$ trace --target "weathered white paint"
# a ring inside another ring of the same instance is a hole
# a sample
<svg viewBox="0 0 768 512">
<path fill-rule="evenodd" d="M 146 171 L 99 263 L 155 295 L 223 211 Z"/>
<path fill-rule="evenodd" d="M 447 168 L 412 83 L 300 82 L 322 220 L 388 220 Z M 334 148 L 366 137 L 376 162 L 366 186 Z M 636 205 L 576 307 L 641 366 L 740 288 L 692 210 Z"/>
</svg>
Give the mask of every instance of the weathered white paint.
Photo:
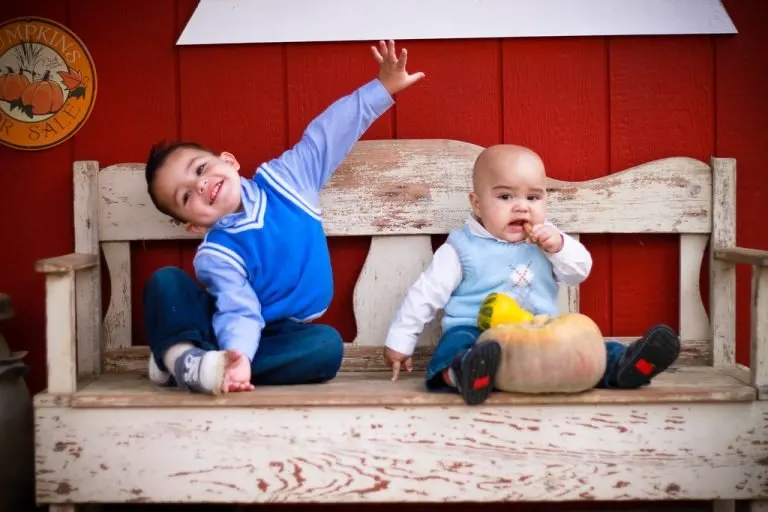
<svg viewBox="0 0 768 512">
<path fill-rule="evenodd" d="M 357 144 L 321 192 L 321 203 L 326 233 L 330 236 L 412 234 L 416 235 L 443 234 L 462 224 L 468 214 L 472 164 L 482 148 L 468 143 L 442 140 L 366 140 Z M 574 233 L 711 233 L 712 179 L 710 167 L 698 160 L 679 157 L 659 160 L 583 183 L 548 179 L 550 219 L 563 231 Z M 104 241 L 195 238 L 177 222 L 156 210 L 147 194 L 143 165 L 121 164 L 106 168 L 100 173 L 99 238 Z"/>
<path fill-rule="evenodd" d="M 679 333 L 681 340 L 708 340 L 712 338 L 711 330 L 701 294 L 699 277 L 701 273 L 701 266 L 707 242 L 709 238 L 707 235 L 695 235 L 685 234 L 681 236 L 680 249 L 680 276 L 679 280 L 680 314 L 680 326 Z"/>
<path fill-rule="evenodd" d="M 735 247 L 735 161 L 713 158 L 714 182 L 710 167 L 694 159 L 668 158 L 580 184 L 549 180 L 552 220 L 568 233 L 681 233 L 680 319 L 684 361 L 701 364 L 711 360 L 714 335 L 717 367 L 685 366 L 657 377 L 651 386 L 638 390 L 595 390 L 567 397 L 494 395 L 483 407 L 466 408 L 457 395 L 425 393 L 421 375 L 409 375 L 393 384 L 383 371 L 366 376 L 360 370 L 383 370 L 379 346 L 402 295 L 433 257 L 429 235 L 448 232 L 467 217 L 471 164 L 482 148 L 457 141 L 365 141 L 358 144 L 320 196 L 328 235 L 373 235 L 370 252 L 355 290 L 354 305 L 359 337 L 345 353 L 345 374 L 323 386 L 271 388 L 213 398 L 156 388 L 134 375 L 104 374 L 75 392 L 74 275 L 94 267 L 93 243 L 98 236 L 110 274 L 112 295 L 101 340 L 109 369 L 146 369 L 147 347 L 131 347 L 130 240 L 188 238 L 181 228 L 157 213 L 146 195 L 142 166 L 115 165 L 100 172 L 97 193 L 86 182 L 96 163 L 75 164 L 76 237 L 87 252 L 39 261 L 36 270 L 49 273 L 47 287 L 49 392 L 36 396 L 38 452 L 38 497 L 41 503 L 146 501 L 295 502 L 509 500 L 720 499 L 768 498 L 768 443 L 762 433 L 768 428 L 766 391 L 766 317 L 766 271 L 755 279 L 752 364 L 748 371 L 733 364 L 733 268 L 736 263 L 764 266 L 767 253 Z M 698 287 L 701 258 L 709 233 L 713 234 L 713 289 L 721 290 L 713 304 L 710 334 Z M 578 288 L 561 288 L 558 299 L 565 310 L 578 311 Z M 423 345 L 436 342 L 437 319 L 424 335 Z M 81 229 L 98 212 L 98 231 Z M 416 359 L 422 368 L 430 353 L 422 345 Z M 84 354 L 84 370 L 94 369 Z M 83 196 L 97 199 L 87 208 Z"/>
<path fill-rule="evenodd" d="M 735 265 L 716 260 L 713 256 L 716 249 L 735 247 L 736 240 L 736 163 L 734 159 L 712 158 L 711 162 L 713 177 L 713 194 L 712 215 L 713 219 L 712 236 L 710 247 L 710 323 L 712 332 L 714 365 L 723 366 L 733 365 L 735 361 L 736 314 L 735 309 L 736 274 Z"/>
<path fill-rule="evenodd" d="M 130 244 L 126 242 L 108 242 L 102 244 L 105 261 L 109 272 L 111 283 L 111 292 L 110 301 L 104 321 L 104 346 L 105 350 L 122 347 L 131 347 L 132 339 L 131 333 L 132 327 L 131 278 L 130 253 Z"/>
<path fill-rule="evenodd" d="M 690 404 L 470 407 L 396 407 L 220 408 L 213 413 L 207 408 L 142 409 L 121 408 L 112 410 L 41 408 L 36 411 L 37 497 L 40 502 L 166 502 L 305 503 L 467 501 L 514 501 L 720 499 L 768 498 L 768 442 L 763 434 L 768 428 L 768 401 L 733 404 Z"/>
<path fill-rule="evenodd" d="M 557 298 L 558 310 L 564 312 L 570 312 L 575 313 L 579 312 L 580 302 L 580 285 L 572 286 L 568 286 L 560 283 L 558 287 L 558 293 Z M 569 235 L 579 241 L 579 234 L 573 233 Z"/>
<path fill-rule="evenodd" d="M 178 40 L 178 45 L 334 41 L 394 39 L 398 40 L 569 36 L 735 33 L 736 29 L 721 2 L 717 0 L 477 0 L 470 2 L 463 0 L 393 0 L 383 3 L 372 0 L 356 0 L 354 9 L 346 0 L 325 0 L 320 3 L 304 0 L 283 0 L 279 2 L 246 2 L 235 0 L 201 0 Z"/>
<path fill-rule="evenodd" d="M 79 376 L 97 375 L 101 368 L 100 342 L 101 334 L 101 303 L 100 266 L 97 258 L 96 266 L 76 274 L 77 355 Z M 98 161 L 80 161 L 73 164 L 75 253 L 99 255 L 98 212 Z"/>
<path fill-rule="evenodd" d="M 750 366 L 752 383 L 759 391 L 760 399 L 768 400 L 768 267 L 758 266 L 753 266 L 751 324 L 751 362 Z"/>
<path fill-rule="evenodd" d="M 76 325 L 75 304 L 75 277 L 73 271 L 59 273 L 51 273 L 46 275 L 46 338 L 48 393 L 73 393 L 76 389 L 77 376 L 76 369 L 76 346 L 75 329 Z"/>
<path fill-rule="evenodd" d="M 408 289 L 431 262 L 433 254 L 430 235 L 408 236 L 372 237 L 370 250 L 357 282 L 354 290 L 353 305 L 357 328 L 357 336 L 353 344 L 360 346 L 383 346 L 389 326 Z M 440 331 L 438 317 L 427 324 L 419 337 L 418 346 L 435 345 L 439 339 Z"/>
</svg>

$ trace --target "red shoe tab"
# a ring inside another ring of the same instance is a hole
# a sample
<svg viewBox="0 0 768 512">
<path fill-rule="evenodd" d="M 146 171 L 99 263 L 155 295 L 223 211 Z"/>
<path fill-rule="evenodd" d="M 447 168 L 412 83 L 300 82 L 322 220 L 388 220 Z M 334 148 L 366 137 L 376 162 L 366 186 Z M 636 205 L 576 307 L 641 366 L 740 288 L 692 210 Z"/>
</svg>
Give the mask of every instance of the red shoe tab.
<svg viewBox="0 0 768 512">
<path fill-rule="evenodd" d="M 646 376 L 650 374 L 654 368 L 652 364 L 643 359 L 641 359 L 636 362 L 635 366 L 639 372 Z"/>
<path fill-rule="evenodd" d="M 490 378 L 489 376 L 485 376 L 474 380 L 473 385 L 473 389 L 475 390 L 489 386 Z"/>
</svg>

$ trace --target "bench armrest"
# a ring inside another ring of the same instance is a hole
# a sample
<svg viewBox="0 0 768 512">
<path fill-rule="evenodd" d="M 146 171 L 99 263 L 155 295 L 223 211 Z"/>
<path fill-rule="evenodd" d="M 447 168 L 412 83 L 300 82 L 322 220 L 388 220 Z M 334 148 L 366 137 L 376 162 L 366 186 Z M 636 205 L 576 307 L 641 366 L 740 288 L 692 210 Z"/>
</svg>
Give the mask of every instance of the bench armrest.
<svg viewBox="0 0 768 512">
<path fill-rule="evenodd" d="M 66 255 L 36 261 L 36 271 L 47 274 L 52 273 L 63 273 L 91 268 L 96 266 L 98 262 L 98 255 L 92 254 L 71 253 Z"/>
<path fill-rule="evenodd" d="M 735 264 L 748 264 L 763 267 L 768 267 L 768 251 L 739 247 L 716 249 L 714 252 L 714 259 Z"/>
</svg>

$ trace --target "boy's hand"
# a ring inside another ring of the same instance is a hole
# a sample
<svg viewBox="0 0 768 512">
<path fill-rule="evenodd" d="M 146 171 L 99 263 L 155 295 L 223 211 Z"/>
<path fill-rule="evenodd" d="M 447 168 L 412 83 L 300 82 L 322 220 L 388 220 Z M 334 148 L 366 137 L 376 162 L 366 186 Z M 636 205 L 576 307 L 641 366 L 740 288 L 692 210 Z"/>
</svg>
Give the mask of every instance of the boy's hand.
<svg viewBox="0 0 768 512">
<path fill-rule="evenodd" d="M 375 46 L 371 46 L 372 53 L 377 61 L 380 65 L 380 71 L 378 78 L 390 94 L 393 95 L 402 90 L 408 87 L 425 76 L 424 72 L 419 72 L 409 75 L 405 68 L 407 60 L 407 50 L 403 48 L 398 60 L 396 54 L 394 41 L 390 40 L 387 45 L 383 40 L 379 42 L 380 50 L 377 50 Z"/>
<path fill-rule="evenodd" d="M 412 362 L 412 358 L 385 346 L 384 352 L 384 356 L 387 363 L 392 369 L 393 374 L 392 381 L 394 382 L 398 378 L 401 366 L 404 366 L 407 371 L 411 372 L 413 368 Z"/>
<path fill-rule="evenodd" d="M 540 247 L 545 251 L 551 253 L 557 253 L 562 249 L 564 242 L 563 238 L 560 232 L 552 226 L 541 224 L 533 226 L 529 235 L 529 239 Z"/>
<path fill-rule="evenodd" d="M 250 382 L 251 376 L 251 364 L 248 357 L 235 350 L 227 350 L 227 364 L 222 385 L 222 390 L 224 393 L 244 391 L 250 391 L 254 389 L 254 385 Z"/>
</svg>

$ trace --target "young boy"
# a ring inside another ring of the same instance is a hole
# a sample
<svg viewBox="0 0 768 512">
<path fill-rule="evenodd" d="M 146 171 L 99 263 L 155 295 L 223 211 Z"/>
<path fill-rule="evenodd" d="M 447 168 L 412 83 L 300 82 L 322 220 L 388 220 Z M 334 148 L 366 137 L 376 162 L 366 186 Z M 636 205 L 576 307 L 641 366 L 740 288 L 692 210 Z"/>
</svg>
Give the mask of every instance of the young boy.
<svg viewBox="0 0 768 512">
<path fill-rule="evenodd" d="M 342 364 L 343 344 L 339 333 L 331 327 L 307 323 L 323 314 L 331 301 L 333 284 L 330 260 L 319 208 L 319 191 L 368 127 L 393 104 L 392 96 L 424 77 L 423 73 L 408 74 L 406 49 L 397 57 L 393 40 L 371 49 L 380 67 L 378 77 L 335 102 L 309 124 L 300 142 L 277 158 L 261 165 L 251 180 L 238 175 L 240 166 L 232 153 L 217 154 L 194 143 L 177 143 L 167 147 L 153 147 L 146 168 L 147 188 L 154 204 L 162 212 L 186 224 L 188 230 L 206 235 L 194 258 L 195 274 L 205 288 L 201 288 L 192 278 L 177 268 L 161 268 L 149 279 L 144 291 L 144 310 L 148 342 L 151 348 L 150 379 L 159 384 L 173 384 L 188 390 L 213 394 L 252 390 L 255 384 L 289 384 L 322 382 L 334 378 Z"/>
<path fill-rule="evenodd" d="M 498 145 L 487 148 L 477 157 L 473 170 L 473 190 L 470 194 L 472 212 L 463 227 L 452 231 L 445 244 L 438 248 L 430 265 L 410 288 L 389 329 L 385 343 L 385 357 L 393 370 L 393 380 L 397 378 L 401 365 L 410 371 L 412 367 L 411 357 L 420 331 L 441 307 L 445 313 L 442 322 L 443 335 L 428 366 L 425 384 L 429 390 L 453 389 L 458 391 L 468 405 L 482 403 L 491 393 L 501 353 L 500 344 L 494 341 L 475 343 L 480 332 L 475 325 L 481 302 L 490 292 L 504 292 L 514 297 L 523 308 L 534 314 L 558 315 L 557 299 L 558 281 L 573 286 L 585 280 L 591 269 L 591 256 L 583 244 L 559 230 L 547 220 L 546 170 L 539 156 L 528 148 L 512 145 Z M 628 347 L 613 341 L 606 341 L 607 369 L 598 387 L 611 388 L 635 388 L 645 384 L 675 361 L 680 349 L 678 337 L 665 325 L 657 325 Z M 526 233 L 525 224 L 532 225 L 530 236 Z"/>
</svg>

